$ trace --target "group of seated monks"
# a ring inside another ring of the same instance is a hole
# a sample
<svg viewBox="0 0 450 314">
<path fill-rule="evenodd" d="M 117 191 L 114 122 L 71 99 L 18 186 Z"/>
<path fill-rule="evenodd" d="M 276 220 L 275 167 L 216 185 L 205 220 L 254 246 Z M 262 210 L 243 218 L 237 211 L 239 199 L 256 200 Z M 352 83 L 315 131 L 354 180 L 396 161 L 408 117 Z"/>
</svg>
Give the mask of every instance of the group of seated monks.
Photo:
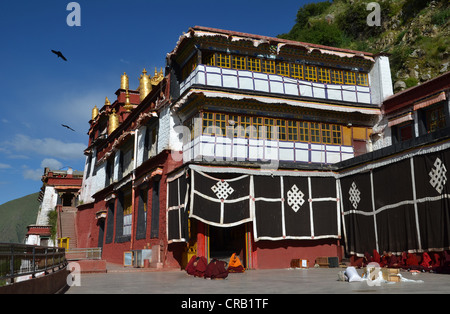
<svg viewBox="0 0 450 314">
<path fill-rule="evenodd" d="M 373 262 L 378 263 L 381 267 L 396 268 L 400 268 L 408 270 L 428 271 L 440 273 L 450 274 L 450 255 L 449 251 L 437 252 L 426 252 L 418 254 L 403 252 L 401 256 L 398 256 L 386 251 L 385 250 L 381 256 L 374 248 L 372 255 L 370 253 L 366 252 L 363 257 L 352 256 L 351 261 L 351 266 L 358 267 L 364 267 Z"/>
<path fill-rule="evenodd" d="M 236 273 L 240 273 L 245 271 L 243 266 L 235 253 L 233 253 L 227 267 L 227 263 L 221 260 L 213 259 L 208 263 L 206 258 L 203 256 L 193 256 L 188 263 L 185 270 L 190 275 L 197 277 L 213 279 L 225 279 L 230 272 Z"/>
</svg>

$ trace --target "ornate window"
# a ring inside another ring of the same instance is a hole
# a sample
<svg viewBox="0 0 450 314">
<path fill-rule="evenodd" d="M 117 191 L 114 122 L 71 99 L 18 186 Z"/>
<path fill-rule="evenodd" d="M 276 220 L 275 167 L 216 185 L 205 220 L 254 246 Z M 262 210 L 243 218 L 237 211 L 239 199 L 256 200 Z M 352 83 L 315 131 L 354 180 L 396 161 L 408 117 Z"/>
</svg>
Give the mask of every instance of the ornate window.
<svg viewBox="0 0 450 314">
<path fill-rule="evenodd" d="M 257 58 L 248 58 L 248 70 L 255 72 L 261 72 L 261 60 Z"/>
<path fill-rule="evenodd" d="M 291 64 L 291 77 L 303 80 L 304 78 L 304 70 L 303 65 L 299 64 Z"/>
<path fill-rule="evenodd" d="M 246 57 L 244 56 L 232 56 L 232 68 L 234 69 L 241 70 L 245 70 L 246 68 Z"/>
<path fill-rule="evenodd" d="M 344 73 L 344 83 L 350 85 L 355 85 L 356 83 L 356 76 L 354 72 L 346 71 Z"/>
<path fill-rule="evenodd" d="M 278 62 L 277 65 L 277 74 L 281 75 L 282 76 L 288 76 L 290 75 L 289 70 L 289 63 L 285 62 Z"/>
<path fill-rule="evenodd" d="M 318 73 L 318 78 L 319 82 L 326 83 L 331 83 L 330 70 L 326 68 L 323 68 L 319 67 L 317 71 Z"/>
<path fill-rule="evenodd" d="M 309 81 L 316 82 L 317 82 L 317 67 L 313 66 L 305 66 L 305 79 Z"/>
</svg>

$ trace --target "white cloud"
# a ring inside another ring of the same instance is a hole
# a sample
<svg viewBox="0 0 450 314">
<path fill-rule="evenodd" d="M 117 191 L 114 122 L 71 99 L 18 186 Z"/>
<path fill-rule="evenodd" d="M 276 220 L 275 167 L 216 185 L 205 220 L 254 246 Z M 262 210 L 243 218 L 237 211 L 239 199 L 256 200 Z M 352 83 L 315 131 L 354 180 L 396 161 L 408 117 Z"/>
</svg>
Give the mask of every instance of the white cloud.
<svg viewBox="0 0 450 314">
<path fill-rule="evenodd" d="M 46 167 L 50 168 L 52 170 L 58 170 L 62 168 L 63 167 L 62 163 L 55 159 L 49 158 L 45 158 L 41 163 L 41 168 L 43 169 Z"/>
<path fill-rule="evenodd" d="M 47 167 L 51 169 L 52 170 L 58 170 L 62 168 L 62 163 L 55 159 L 51 158 L 44 158 L 40 164 L 41 168 L 37 169 L 30 169 L 25 165 L 22 166 L 23 170 L 23 175 L 24 179 L 27 179 L 35 181 L 40 181 L 44 173 L 44 169 Z"/>
<path fill-rule="evenodd" d="M 0 169 L 8 169 L 12 168 L 12 166 L 8 164 L 0 163 Z"/>
<path fill-rule="evenodd" d="M 45 138 L 41 139 L 37 138 L 32 138 L 26 135 L 20 134 L 16 134 L 12 140 L 7 143 L 14 151 L 22 153 L 36 154 L 40 155 L 68 160 L 78 159 L 83 157 L 83 152 L 86 146 L 85 144 L 81 143 L 65 143 L 57 139 L 51 138 Z"/>
<path fill-rule="evenodd" d="M 29 179 L 35 181 L 40 181 L 44 172 L 44 170 L 42 169 L 34 169 L 36 170 L 29 169 L 25 169 L 23 172 L 23 176 L 25 179 Z"/>
</svg>

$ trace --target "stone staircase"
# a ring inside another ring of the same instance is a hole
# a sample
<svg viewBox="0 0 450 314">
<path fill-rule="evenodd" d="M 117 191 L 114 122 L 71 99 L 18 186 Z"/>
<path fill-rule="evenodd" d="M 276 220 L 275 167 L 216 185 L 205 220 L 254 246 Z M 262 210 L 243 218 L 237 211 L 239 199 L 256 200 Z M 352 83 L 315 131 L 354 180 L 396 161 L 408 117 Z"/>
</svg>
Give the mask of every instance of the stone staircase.
<svg viewBox="0 0 450 314">
<path fill-rule="evenodd" d="M 69 250 L 73 248 L 77 248 L 77 244 L 76 223 L 76 217 L 77 207 L 61 207 L 61 211 L 59 212 L 58 223 L 58 237 L 64 238 L 66 237 L 70 238 L 69 243 Z"/>
</svg>

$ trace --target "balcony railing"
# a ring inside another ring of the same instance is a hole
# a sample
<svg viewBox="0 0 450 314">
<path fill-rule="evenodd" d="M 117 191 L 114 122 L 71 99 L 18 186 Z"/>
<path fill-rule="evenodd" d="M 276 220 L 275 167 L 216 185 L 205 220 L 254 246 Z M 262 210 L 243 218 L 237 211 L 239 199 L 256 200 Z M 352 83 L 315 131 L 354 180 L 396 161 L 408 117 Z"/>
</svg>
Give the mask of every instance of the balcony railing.
<svg viewBox="0 0 450 314">
<path fill-rule="evenodd" d="M 29 278 L 34 278 L 40 275 L 45 275 L 63 268 L 68 264 L 65 255 L 65 249 L 57 247 L 48 247 L 20 244 L 0 243 L 0 286 L 13 283 L 20 277 Z"/>
</svg>

